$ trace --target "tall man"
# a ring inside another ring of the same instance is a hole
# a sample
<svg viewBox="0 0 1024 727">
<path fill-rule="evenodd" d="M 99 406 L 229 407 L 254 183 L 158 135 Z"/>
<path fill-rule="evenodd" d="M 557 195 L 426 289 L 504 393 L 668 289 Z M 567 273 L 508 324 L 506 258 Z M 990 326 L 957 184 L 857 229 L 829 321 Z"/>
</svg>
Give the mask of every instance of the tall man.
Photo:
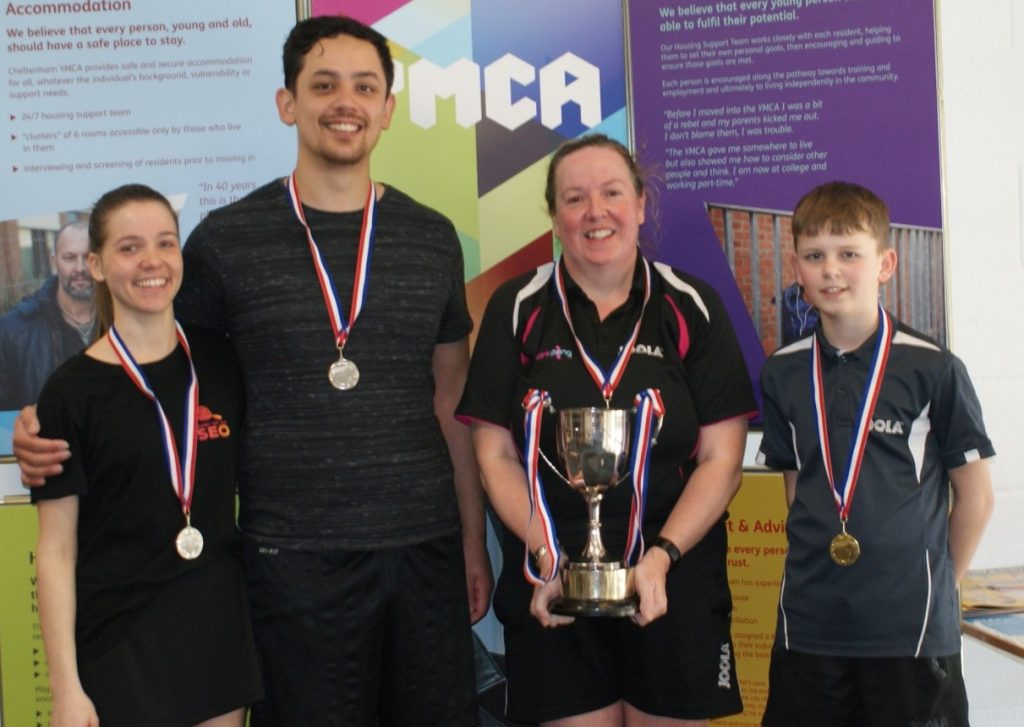
<svg viewBox="0 0 1024 727">
<path fill-rule="evenodd" d="M 56 367 L 72 355 L 79 352 L 91 341 L 96 323 L 96 314 L 93 296 L 93 282 L 86 263 L 88 252 L 88 235 L 86 222 L 74 221 L 63 226 L 56 235 L 51 261 L 55 274 L 46 280 L 36 292 L 25 298 L 0 319 L 0 410 L 14 410 L 35 402 L 46 380 Z"/>
<path fill-rule="evenodd" d="M 484 540 L 482 496 L 468 431 L 453 419 L 468 365 L 468 334 L 472 326 L 465 304 L 461 250 L 451 222 L 396 189 L 370 180 L 370 155 L 394 113 L 393 64 L 385 39 L 373 29 L 347 18 L 319 17 L 298 23 L 284 47 L 285 86 L 276 95 L 280 120 L 297 129 L 298 157 L 293 175 L 271 182 L 202 220 L 185 245 L 185 280 L 176 305 L 177 316 L 219 328 L 230 337 L 239 358 L 247 390 L 246 430 L 241 454 L 240 517 L 255 628 L 265 668 L 267 700 L 253 711 L 252 725 L 459 725 L 476 723 L 470 624 L 486 612 L 491 584 Z M 19 431 L 15 449 L 24 462 L 34 459 L 21 445 L 27 438 Z M 26 481 L 44 471 L 26 466 Z"/>
</svg>

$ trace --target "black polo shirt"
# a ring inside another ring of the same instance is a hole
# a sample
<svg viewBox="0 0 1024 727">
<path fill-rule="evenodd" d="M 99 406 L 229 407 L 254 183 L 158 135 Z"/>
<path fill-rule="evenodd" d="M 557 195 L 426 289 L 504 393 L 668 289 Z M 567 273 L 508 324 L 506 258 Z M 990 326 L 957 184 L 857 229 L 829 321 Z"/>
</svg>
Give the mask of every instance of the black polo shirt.
<svg viewBox="0 0 1024 727">
<path fill-rule="evenodd" d="M 798 471 L 795 498 L 786 521 L 789 544 L 779 608 L 776 646 L 808 653 L 860 657 L 940 656 L 960 652 L 959 613 L 948 539 L 949 469 L 995 454 L 983 424 L 980 405 L 963 363 L 948 350 L 894 319 L 892 344 L 846 528 L 861 544 L 860 560 L 846 568 L 831 561 L 828 543 L 841 530 L 837 509 L 825 472 L 812 403 L 812 340 L 809 336 L 779 350 L 767 360 L 761 374 L 764 426 L 758 461 L 776 469 Z M 816 330 L 822 353 L 822 368 L 833 471 L 837 480 L 843 479 L 853 431 L 878 332 L 855 351 L 841 352 L 828 343 L 819 324 Z"/>
<path fill-rule="evenodd" d="M 644 536 L 649 540 L 657 535 L 696 465 L 695 455 L 700 426 L 757 411 L 745 363 L 729 319 L 716 292 L 703 281 L 658 263 L 651 265 L 651 293 L 632 357 L 610 402 L 613 408 L 632 408 L 635 395 L 647 388 L 659 388 L 665 405 L 664 427 L 652 452 Z M 554 289 L 552 263 L 502 284 L 489 302 L 476 343 L 465 392 L 457 412 L 461 419 L 479 419 L 510 428 L 520 449 L 523 442 L 523 398 L 529 388 L 549 391 L 555 409 L 605 405 L 599 388 L 585 368 Z M 595 307 L 563 267 L 567 297 L 575 331 L 588 352 L 607 371 L 630 336 L 640 314 L 643 300 L 643 260 L 638 257 L 631 294 L 624 304 L 601 321 Z M 582 498 L 542 464 L 541 476 L 560 539 L 571 554 L 583 547 L 588 516 Z M 602 507 L 603 537 L 611 557 L 619 557 L 624 547 L 632 485 L 629 481 L 606 494 Z M 554 415 L 543 414 L 540 445 L 550 461 L 557 464 Z M 522 558 L 522 544 L 516 539 L 508 553 L 514 561 Z"/>
</svg>

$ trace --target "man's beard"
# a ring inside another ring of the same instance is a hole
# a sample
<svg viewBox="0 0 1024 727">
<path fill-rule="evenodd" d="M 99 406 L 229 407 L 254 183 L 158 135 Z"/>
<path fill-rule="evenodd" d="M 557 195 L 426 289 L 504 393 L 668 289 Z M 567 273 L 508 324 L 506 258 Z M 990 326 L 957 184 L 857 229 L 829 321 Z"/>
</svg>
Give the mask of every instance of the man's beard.
<svg viewBox="0 0 1024 727">
<path fill-rule="evenodd" d="M 80 301 L 87 301 L 93 299 L 94 287 L 94 282 L 91 277 L 84 278 L 76 276 L 62 282 L 62 287 L 65 292 L 70 298 Z M 83 280 L 88 283 L 86 286 L 77 286 L 73 284 Z"/>
</svg>

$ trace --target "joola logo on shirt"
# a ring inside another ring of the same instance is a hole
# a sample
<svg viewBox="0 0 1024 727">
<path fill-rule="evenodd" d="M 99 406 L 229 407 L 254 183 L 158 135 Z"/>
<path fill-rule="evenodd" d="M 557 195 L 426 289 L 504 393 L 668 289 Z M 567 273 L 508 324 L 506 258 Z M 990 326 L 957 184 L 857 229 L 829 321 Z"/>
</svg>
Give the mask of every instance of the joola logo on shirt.
<svg viewBox="0 0 1024 727">
<path fill-rule="evenodd" d="M 875 432 L 896 435 L 903 435 L 904 431 L 902 422 L 897 420 L 898 421 L 893 422 L 889 420 L 877 419 L 872 422 L 872 427 Z"/>
<path fill-rule="evenodd" d="M 663 352 L 661 347 L 656 345 L 652 346 L 645 344 L 636 344 L 633 351 L 634 354 L 650 356 L 662 359 L 664 358 Z"/>
<path fill-rule="evenodd" d="M 536 358 L 537 361 L 545 360 L 551 358 L 558 360 L 565 359 L 570 360 L 573 358 L 573 354 L 572 350 L 564 348 L 557 344 L 554 348 L 547 351 L 541 351 L 537 353 Z"/>
<path fill-rule="evenodd" d="M 206 441 L 216 439 L 222 439 L 230 437 L 231 431 L 229 424 L 221 415 L 213 413 L 207 406 L 199 405 L 197 412 L 198 423 L 197 425 L 199 441 Z"/>
<path fill-rule="evenodd" d="M 731 667 L 731 646 L 728 642 L 721 644 L 720 651 L 720 655 L 718 681 L 718 687 L 727 689 L 731 689 L 731 677 L 730 673 Z"/>
</svg>

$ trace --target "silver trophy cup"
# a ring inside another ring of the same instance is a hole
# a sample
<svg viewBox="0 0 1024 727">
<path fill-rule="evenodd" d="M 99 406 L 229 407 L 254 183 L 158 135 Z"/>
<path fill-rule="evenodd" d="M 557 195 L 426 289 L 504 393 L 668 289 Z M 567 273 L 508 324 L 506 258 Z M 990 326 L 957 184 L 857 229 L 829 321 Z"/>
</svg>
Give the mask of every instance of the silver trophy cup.
<svg viewBox="0 0 1024 727">
<path fill-rule="evenodd" d="M 632 410 L 596 408 L 574 408 L 558 411 L 558 450 L 569 486 L 583 495 L 589 513 L 589 533 L 580 561 L 571 560 L 561 572 L 563 597 L 552 604 L 551 611 L 558 614 L 578 616 L 628 616 L 635 613 L 637 604 L 633 584 L 633 569 L 621 561 L 605 561 L 606 552 L 601 535 L 600 505 L 605 492 L 618 485 L 628 474 Z"/>
</svg>

